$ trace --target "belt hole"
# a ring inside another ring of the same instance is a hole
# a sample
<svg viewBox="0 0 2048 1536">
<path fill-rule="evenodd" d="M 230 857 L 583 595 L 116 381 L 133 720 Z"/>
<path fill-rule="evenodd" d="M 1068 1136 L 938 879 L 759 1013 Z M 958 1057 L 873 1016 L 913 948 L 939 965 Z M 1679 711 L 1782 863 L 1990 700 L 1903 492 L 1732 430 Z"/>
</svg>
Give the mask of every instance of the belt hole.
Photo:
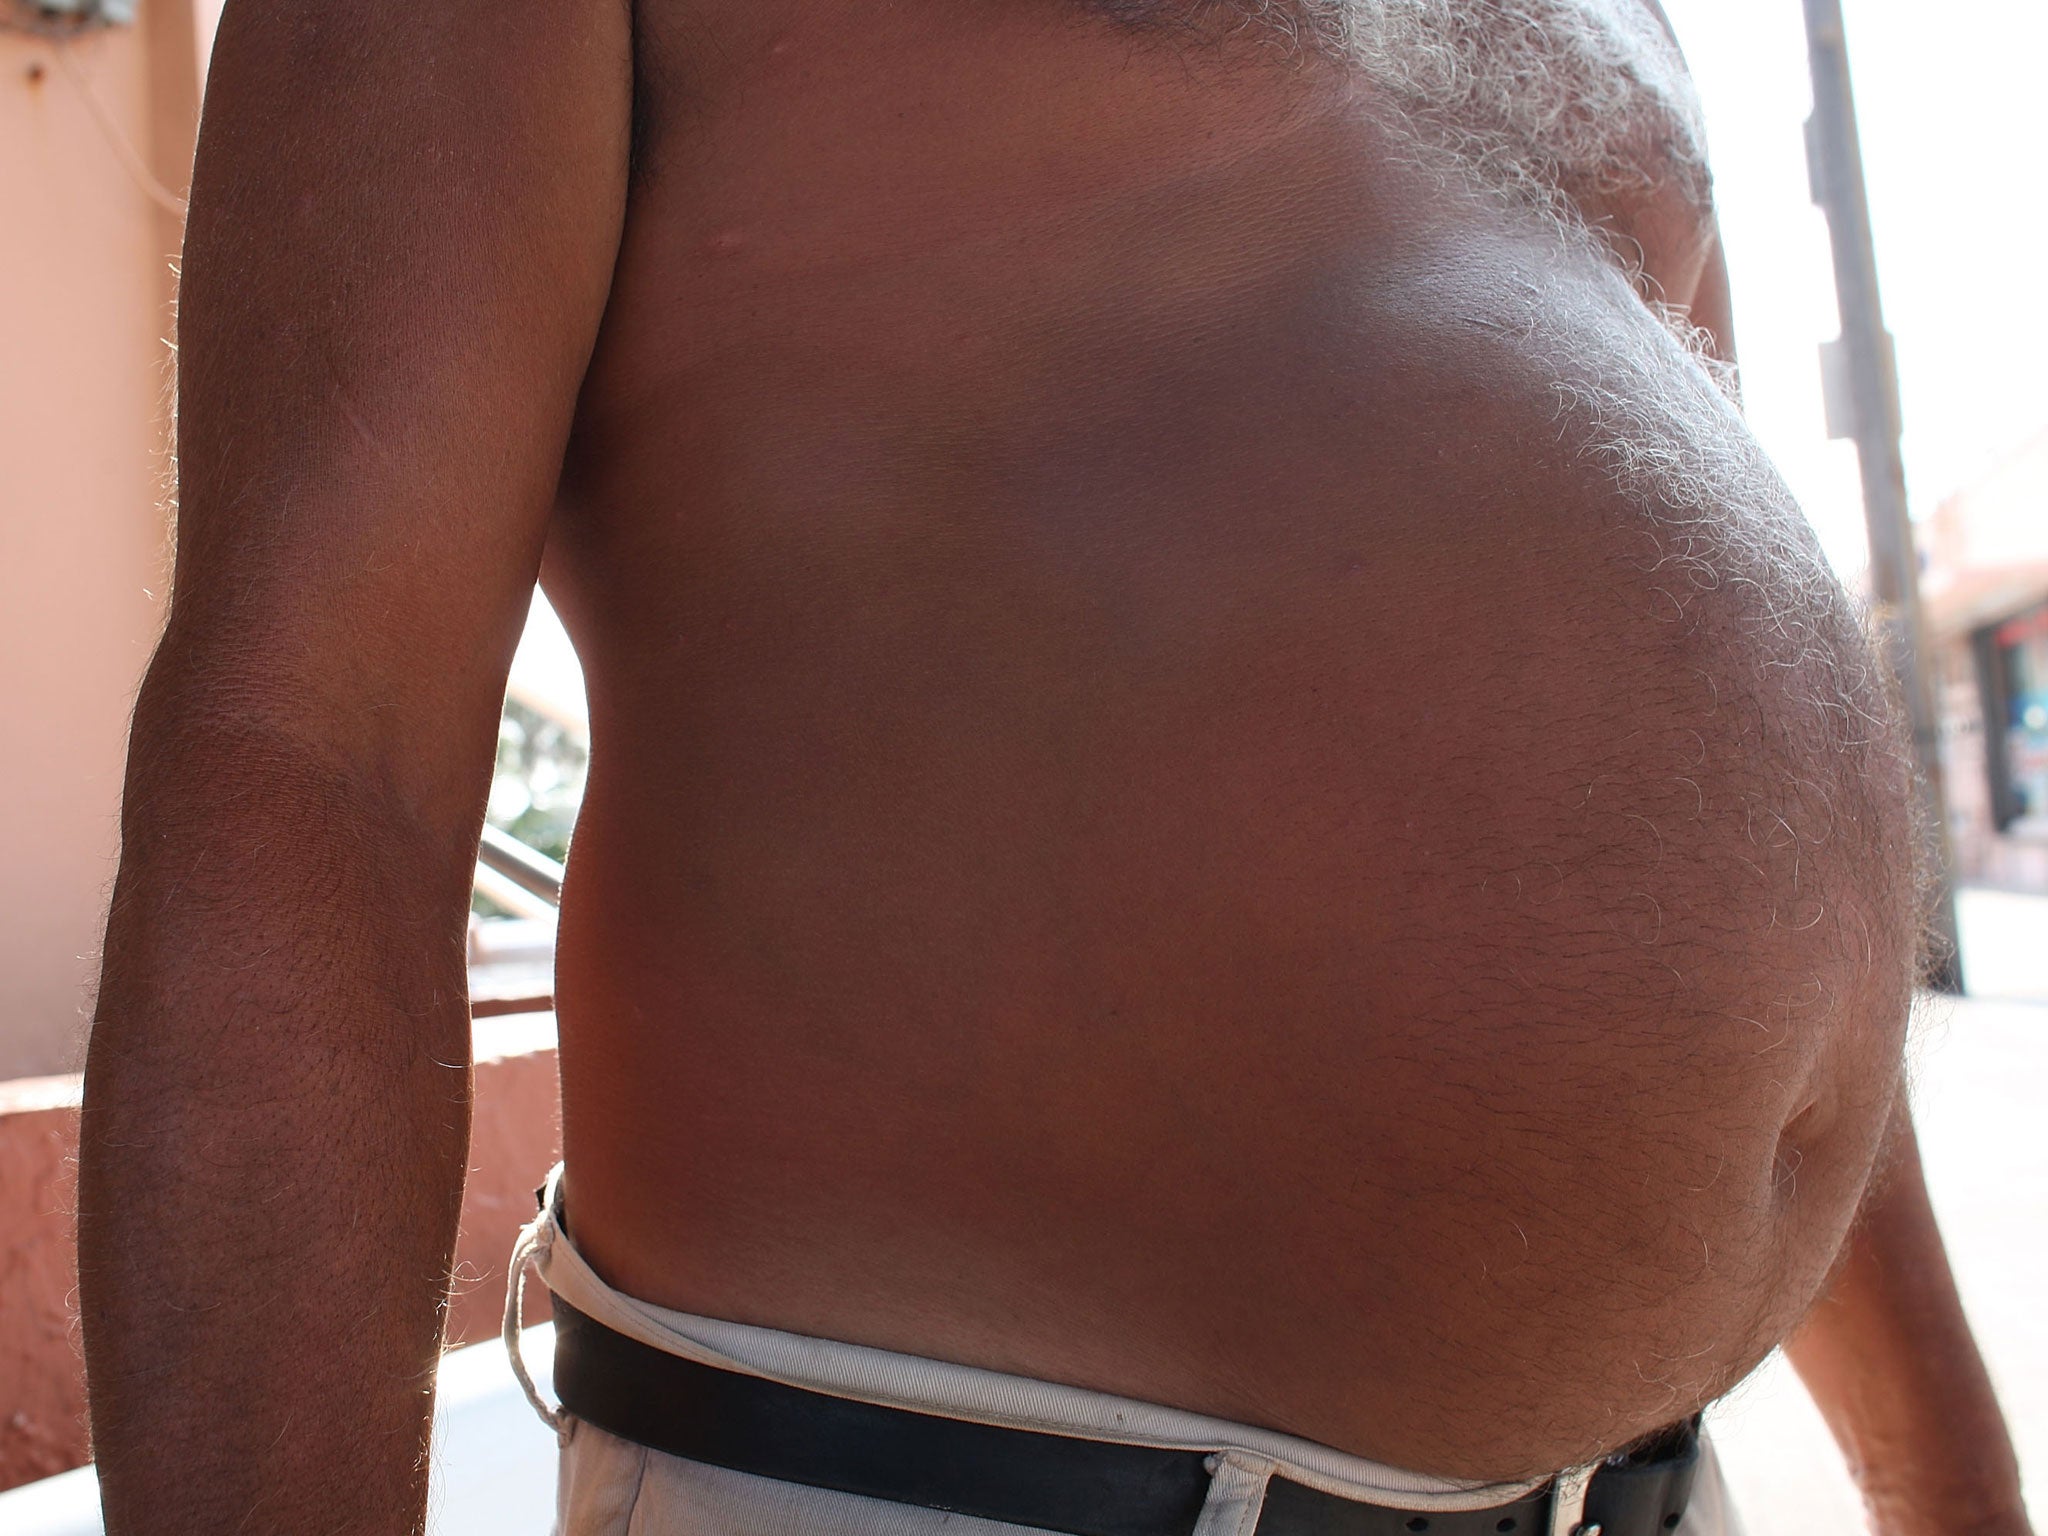
<svg viewBox="0 0 2048 1536">
<path fill-rule="evenodd" d="M 1506 1517 L 1497 1522 L 1495 1529 L 1499 1532 L 1511 1532 L 1517 1529 L 1518 1521 L 1512 1517 Z"/>
<path fill-rule="evenodd" d="M 1416 1532 L 1428 1531 L 1430 1524 L 1429 1519 L 1420 1516 L 1409 1519 L 1406 1523 L 1406 1529 Z"/>
<path fill-rule="evenodd" d="M 1677 1513 L 1666 1514 L 1662 1523 L 1665 1530 L 1675 1530 L 1681 1522 L 1681 1515 Z"/>
</svg>

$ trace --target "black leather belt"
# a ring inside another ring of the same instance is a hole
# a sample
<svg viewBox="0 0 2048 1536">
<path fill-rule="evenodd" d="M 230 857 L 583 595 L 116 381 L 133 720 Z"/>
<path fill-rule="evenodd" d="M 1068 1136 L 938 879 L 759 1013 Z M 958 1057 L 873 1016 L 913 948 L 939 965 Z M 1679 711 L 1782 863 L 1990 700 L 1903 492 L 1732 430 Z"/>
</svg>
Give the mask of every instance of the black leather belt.
<svg viewBox="0 0 2048 1536">
<path fill-rule="evenodd" d="M 566 1411 L 620 1438 L 683 1458 L 781 1481 L 1078 1536 L 1192 1536 L 1211 1479 L 1205 1453 L 1099 1441 L 973 1422 L 847 1399 L 681 1359 L 609 1329 L 556 1297 L 554 1387 Z M 1549 1536 L 1552 1494 L 1549 1486 L 1493 1509 L 1453 1512 L 1390 1508 L 1341 1498 L 1274 1476 L 1254 1536 L 1503 1536 Z M 1580 1530 L 1605 1536 L 1662 1536 L 1679 1526 L 1700 1456 L 1695 1418 L 1633 1455 L 1612 1457 L 1592 1477 Z"/>
</svg>

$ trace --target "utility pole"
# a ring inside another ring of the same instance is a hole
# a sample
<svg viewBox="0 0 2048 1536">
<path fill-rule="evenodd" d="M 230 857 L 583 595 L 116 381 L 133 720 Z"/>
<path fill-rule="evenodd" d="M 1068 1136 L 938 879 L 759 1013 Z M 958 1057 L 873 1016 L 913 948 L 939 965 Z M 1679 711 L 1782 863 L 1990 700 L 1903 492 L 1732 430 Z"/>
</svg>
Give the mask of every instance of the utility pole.
<svg viewBox="0 0 2048 1536">
<path fill-rule="evenodd" d="M 1868 533 L 1872 595 L 1881 634 L 1908 710 L 1922 801 L 1940 888 L 1932 919 L 1941 953 L 1931 981 L 1939 990 L 1960 994 L 1963 989 L 1933 692 L 1924 668 L 1917 558 L 1908 513 L 1900 440 L 1901 416 L 1893 344 L 1882 315 L 1861 153 L 1840 0 L 1803 0 L 1815 107 L 1805 127 L 1812 196 L 1828 217 L 1842 335 L 1822 346 L 1821 364 L 1829 434 L 1856 442 Z"/>
</svg>

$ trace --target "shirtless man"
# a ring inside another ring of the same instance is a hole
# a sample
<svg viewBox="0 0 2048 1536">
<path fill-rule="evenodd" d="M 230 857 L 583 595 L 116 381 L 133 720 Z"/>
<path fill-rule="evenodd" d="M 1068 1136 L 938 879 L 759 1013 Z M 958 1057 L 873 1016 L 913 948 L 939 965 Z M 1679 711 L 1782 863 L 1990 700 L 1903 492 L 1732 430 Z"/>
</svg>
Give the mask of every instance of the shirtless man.
<svg viewBox="0 0 2048 1536">
<path fill-rule="evenodd" d="M 1904 759 L 1850 609 L 1714 376 L 1728 321 L 1698 125 L 1674 44 L 1640 0 L 546 0 L 231 0 L 215 48 L 183 276 L 176 601 L 136 712 L 120 871 L 88 1076 L 80 1218 L 85 1337 L 109 1532 L 403 1532 L 421 1526 L 433 1364 L 464 1165 L 468 1095 L 463 919 L 505 671 L 537 573 L 587 667 L 595 752 L 562 913 L 558 976 L 567 1211 L 589 1273 L 633 1306 L 1081 1388 L 1406 1477 L 1416 1510 L 1452 1510 L 1462 1482 L 1534 1487 L 1684 1419 L 1751 1369 L 1840 1274 L 1799 1348 L 1888 1536 L 2025 1531 L 2011 1454 L 1949 1286 L 1907 1133 L 1844 1265 L 1835 1264 L 1894 1120 L 1916 930 Z M 913 1500 L 894 1518 L 748 1513 L 735 1530 L 925 1529 Z M 643 1500 L 634 1530 L 709 1529 Z M 1268 1488 L 1252 1452 L 1203 1472 Z"/>
</svg>

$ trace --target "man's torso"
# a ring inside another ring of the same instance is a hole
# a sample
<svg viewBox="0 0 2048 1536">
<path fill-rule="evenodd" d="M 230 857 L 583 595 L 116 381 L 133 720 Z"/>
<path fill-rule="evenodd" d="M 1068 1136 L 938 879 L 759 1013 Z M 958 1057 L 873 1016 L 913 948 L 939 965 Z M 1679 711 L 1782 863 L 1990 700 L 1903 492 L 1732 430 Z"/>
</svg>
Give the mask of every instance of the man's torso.
<svg viewBox="0 0 2048 1536">
<path fill-rule="evenodd" d="M 1902 903 L 1842 860 L 1891 828 L 1842 709 L 1854 649 L 1779 492 L 1709 382 L 1598 248 L 1519 199 L 1469 189 L 1389 72 L 1279 48 L 1259 26 L 1207 43 L 1113 6 L 660 2 L 636 10 L 636 164 L 625 242 L 564 477 L 545 573 L 589 674 L 594 756 L 564 904 L 559 965 L 565 1144 L 578 1242 L 616 1286 L 670 1307 L 1034 1375 L 1249 1421 L 1427 1472 L 1496 1477 L 1546 1470 L 1680 1416 L 1758 1358 L 1815 1289 L 1866 1173 L 1898 1040 Z M 1607 103 L 1619 149 L 1603 172 L 1528 151 L 1683 304 L 1702 280 L 1708 216 L 1678 149 Z M 1597 75 L 1653 94 L 1670 61 L 1589 1 L 1590 32 L 1555 46 L 1617 50 Z"/>
</svg>

